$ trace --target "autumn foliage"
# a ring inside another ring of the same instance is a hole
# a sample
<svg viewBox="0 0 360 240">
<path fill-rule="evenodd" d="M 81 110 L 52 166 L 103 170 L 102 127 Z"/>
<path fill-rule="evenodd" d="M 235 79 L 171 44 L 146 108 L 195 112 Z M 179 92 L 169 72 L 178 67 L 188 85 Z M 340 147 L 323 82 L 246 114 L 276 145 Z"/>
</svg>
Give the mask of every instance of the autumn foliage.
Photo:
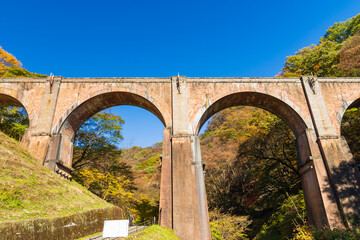
<svg viewBox="0 0 360 240">
<path fill-rule="evenodd" d="M 342 77 L 346 76 L 353 77 L 358 77 L 360 73 L 360 42 L 359 38 L 360 24 L 360 14 L 344 22 L 336 23 L 327 30 L 325 34 L 320 40 L 319 44 L 315 45 L 315 44 L 302 48 L 294 55 L 288 56 L 283 68 L 278 77 L 299 77 L 302 75 L 315 75 L 319 77 Z"/>
<path fill-rule="evenodd" d="M 23 68 L 22 67 L 22 63 L 18 60 L 11 54 L 6 51 L 0 46 L 0 77 L 6 78 L 13 77 L 28 77 L 37 78 L 46 77 L 46 75 L 39 74 L 35 73 L 32 73 Z"/>
</svg>

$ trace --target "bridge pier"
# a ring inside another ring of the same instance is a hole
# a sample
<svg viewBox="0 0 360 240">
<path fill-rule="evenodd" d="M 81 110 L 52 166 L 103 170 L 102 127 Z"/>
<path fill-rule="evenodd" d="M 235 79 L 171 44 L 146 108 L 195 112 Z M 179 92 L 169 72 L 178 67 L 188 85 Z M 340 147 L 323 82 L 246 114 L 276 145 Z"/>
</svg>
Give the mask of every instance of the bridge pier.
<svg viewBox="0 0 360 240">
<path fill-rule="evenodd" d="M 38 159 L 43 163 L 48 149 L 50 139 L 50 135 L 48 134 L 35 134 L 27 133 L 31 136 L 26 137 L 26 139 L 22 140 L 22 145 L 27 147 L 30 153 Z"/>
<path fill-rule="evenodd" d="M 201 161 L 199 136 L 189 135 L 187 136 L 173 136 L 172 141 L 172 164 L 173 186 L 173 228 L 176 235 L 181 239 L 210 240 L 211 238 L 208 212 L 204 179 L 203 166 Z"/>
<path fill-rule="evenodd" d="M 172 122 L 171 147 L 172 201 L 172 226 L 176 235 L 182 240 L 210 240 L 211 238 L 209 221 L 203 172 L 203 168 L 201 160 L 200 147 L 200 142 L 197 135 L 195 136 L 190 129 L 187 104 L 188 105 L 186 81 L 186 77 L 172 77 Z"/>
<path fill-rule="evenodd" d="M 322 96 L 322 90 L 316 78 L 312 76 L 301 78 L 305 95 L 309 108 L 316 135 L 316 144 L 319 149 L 320 154 L 316 153 L 319 159 L 321 159 L 325 167 L 327 177 L 321 182 L 319 182 L 319 187 L 326 186 L 323 190 L 323 200 L 325 204 L 330 204 L 325 208 L 333 212 L 340 211 L 341 217 L 337 217 L 339 213 L 333 214 L 334 221 L 329 221 L 330 227 L 339 227 L 338 222 L 335 218 L 342 219 L 343 226 L 349 227 L 351 218 L 360 216 L 360 176 L 359 172 L 346 141 L 340 136 L 336 135 L 329 116 L 324 99 L 328 96 Z M 325 171 L 321 169 L 321 173 L 325 175 Z M 336 203 L 336 208 L 333 204 Z"/>
<path fill-rule="evenodd" d="M 63 77 L 55 77 L 51 78 L 48 78 L 44 85 L 44 91 L 41 97 L 41 101 L 40 110 L 38 114 L 38 120 L 36 126 L 33 126 L 26 131 L 24 136 L 22 140 L 22 145 L 27 147 L 30 153 L 32 154 L 42 162 L 44 163 L 49 147 L 51 136 L 52 125 L 57 105 L 57 102 L 61 83 L 59 80 Z"/>
<path fill-rule="evenodd" d="M 163 146 L 163 150 L 161 164 L 161 181 L 159 211 L 159 225 L 171 229 L 173 228 L 172 217 L 172 170 L 171 147 L 171 127 L 169 127 L 164 129 Z"/>
<path fill-rule="evenodd" d="M 198 135 L 192 137 L 193 160 L 192 165 L 194 166 L 195 170 L 196 198 L 196 202 L 197 206 L 195 206 L 196 211 L 196 215 L 198 218 L 198 223 L 199 239 L 211 239 L 209 220 L 208 208 L 207 201 L 205 184 L 204 173 L 204 168 L 205 164 L 202 161 L 201 154 L 200 139 Z"/>
<path fill-rule="evenodd" d="M 71 176 L 73 169 L 71 168 L 72 164 L 73 145 L 72 140 L 60 133 L 57 134 L 55 134 L 50 138 L 48 150 L 45 158 L 44 165 L 45 166 L 67 179 L 71 179 Z"/>
<path fill-rule="evenodd" d="M 320 228 L 324 226 L 329 226 L 333 228 L 344 228 L 344 223 L 342 219 L 340 210 L 337 205 L 335 194 L 333 190 L 318 146 L 316 142 L 316 136 L 313 129 L 307 129 L 303 134 L 297 137 L 297 144 L 299 159 L 299 171 L 301 178 L 309 224 Z"/>
<path fill-rule="evenodd" d="M 339 207 L 344 214 L 345 224 L 349 226 L 351 225 L 351 221 L 360 216 L 360 174 L 349 148 L 346 140 L 341 137 L 332 138 L 330 137 L 323 137 L 318 139 L 318 141 L 323 157 L 325 161 L 331 183 L 336 192 L 336 195 Z"/>
</svg>

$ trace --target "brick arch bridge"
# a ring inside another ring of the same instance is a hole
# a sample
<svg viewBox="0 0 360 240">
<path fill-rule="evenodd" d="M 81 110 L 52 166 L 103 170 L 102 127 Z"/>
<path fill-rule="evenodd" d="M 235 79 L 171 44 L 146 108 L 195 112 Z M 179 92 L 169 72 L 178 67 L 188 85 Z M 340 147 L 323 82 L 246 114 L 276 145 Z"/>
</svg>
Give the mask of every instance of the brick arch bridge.
<svg viewBox="0 0 360 240">
<path fill-rule="evenodd" d="M 298 162 L 310 223 L 316 226 L 349 227 L 347 219 L 355 214 L 360 216 L 360 177 L 349 148 L 340 131 L 342 116 L 347 108 L 360 105 L 360 79 L 348 78 L 317 78 L 311 77 L 277 79 L 279 78 L 188 78 L 181 76 L 168 78 L 67 78 L 57 77 L 50 79 L 0 79 L 0 105 L 4 106 L 9 105 L 24 106 L 30 119 L 30 126 L 23 137 L 22 144 L 46 166 L 66 177 L 70 177 L 72 156 L 72 137 L 81 124 L 98 111 L 117 105 L 132 105 L 144 108 L 155 114 L 164 124 L 164 133 L 162 163 L 160 201 L 160 224 L 173 229 L 180 239 L 211 239 L 210 234 L 203 169 L 198 132 L 202 125 L 214 114 L 228 107 L 240 105 L 248 105 L 262 108 L 274 113 L 285 121 L 295 133 L 299 158 Z"/>
</svg>

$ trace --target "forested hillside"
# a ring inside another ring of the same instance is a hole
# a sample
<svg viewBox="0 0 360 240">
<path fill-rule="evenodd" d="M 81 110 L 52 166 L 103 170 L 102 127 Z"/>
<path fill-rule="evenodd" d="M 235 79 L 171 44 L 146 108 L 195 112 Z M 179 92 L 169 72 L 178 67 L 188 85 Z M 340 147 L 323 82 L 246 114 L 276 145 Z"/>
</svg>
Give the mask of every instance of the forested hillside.
<svg viewBox="0 0 360 240">
<path fill-rule="evenodd" d="M 298 209 L 300 216 L 290 203 L 286 208 L 282 217 L 295 220 L 301 224 L 304 219 L 304 202 L 296 196 L 301 189 L 300 178 L 296 167 L 297 155 L 294 136 L 285 123 L 274 115 L 261 109 L 250 107 L 234 107 L 222 111 L 212 118 L 206 131 L 201 137 L 202 151 L 202 157 L 206 164 L 206 182 L 209 210 L 220 214 L 229 214 L 233 216 L 241 216 L 247 219 L 243 233 L 251 237 L 255 237 L 271 215 L 276 213 L 281 203 L 293 197 L 299 202 Z M 290 236 L 293 230 L 292 222 L 282 221 L 272 222 L 271 237 Z M 261 239 L 268 239 L 270 235 L 266 234 Z M 231 228 L 238 229 L 236 225 Z M 238 239 L 236 238 L 223 238 L 227 239 Z"/>
<path fill-rule="evenodd" d="M 294 56 L 288 56 L 283 69 L 279 75 L 281 77 L 298 77 L 302 75 L 310 75 L 312 74 L 319 77 L 358 77 L 360 73 L 360 14 L 344 22 L 336 23 L 328 29 L 317 45 L 313 44 L 307 47 L 300 49 Z"/>
<path fill-rule="evenodd" d="M 158 211 L 160 192 L 160 156 L 162 152 L 162 148 L 161 144 L 155 144 L 154 146 L 145 148 L 137 147 L 136 146 L 129 149 L 116 150 L 117 153 L 113 155 L 109 158 L 110 154 L 106 156 L 102 156 L 93 161 L 87 166 L 83 166 L 79 169 L 75 169 L 74 176 L 75 180 L 82 184 L 88 189 L 100 197 L 122 208 L 126 214 L 134 217 L 135 222 L 141 222 L 149 220 L 158 219 Z M 77 148 L 74 153 L 77 153 Z"/>
</svg>

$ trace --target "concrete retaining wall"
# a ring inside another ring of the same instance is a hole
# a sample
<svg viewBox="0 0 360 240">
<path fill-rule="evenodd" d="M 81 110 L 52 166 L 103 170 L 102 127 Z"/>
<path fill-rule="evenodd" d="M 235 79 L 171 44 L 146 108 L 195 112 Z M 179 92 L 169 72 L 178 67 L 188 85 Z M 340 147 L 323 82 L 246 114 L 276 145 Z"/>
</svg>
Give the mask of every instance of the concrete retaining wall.
<svg viewBox="0 0 360 240">
<path fill-rule="evenodd" d="M 54 240 L 72 240 L 98 232 L 102 231 L 104 219 L 105 220 L 123 219 L 123 214 L 120 208 L 114 206 L 100 209 L 91 210 L 63 217 L 47 218 L 43 218 L 30 220 L 5 222 L 0 223 L 0 239 L 7 240 L 16 240 L 20 239 L 33 240 L 38 240 L 40 239 L 45 240 L 49 239 Z"/>
</svg>

